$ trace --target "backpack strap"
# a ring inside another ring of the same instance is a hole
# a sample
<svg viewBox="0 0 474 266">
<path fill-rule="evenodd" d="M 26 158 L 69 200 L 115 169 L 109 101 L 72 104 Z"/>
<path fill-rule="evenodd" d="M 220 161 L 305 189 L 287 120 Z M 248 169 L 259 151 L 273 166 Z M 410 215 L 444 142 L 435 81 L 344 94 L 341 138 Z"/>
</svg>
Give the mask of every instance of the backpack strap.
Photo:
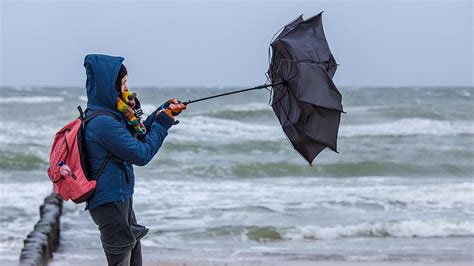
<svg viewBox="0 0 474 266">
<path fill-rule="evenodd" d="M 100 115 L 105 115 L 109 116 L 113 118 L 117 121 L 122 122 L 121 117 L 120 119 L 117 115 L 110 111 L 102 109 L 99 109 L 91 112 L 89 115 L 85 116 L 85 113 L 88 111 L 83 112 L 80 106 L 78 106 L 78 109 L 80 113 L 80 118 L 82 122 L 83 131 L 84 129 L 85 123 Z M 105 168 L 108 162 L 109 162 L 113 155 L 109 152 L 106 158 L 101 165 L 98 172 L 94 178 L 92 179 L 97 180 L 99 180 L 98 179 Z"/>
<path fill-rule="evenodd" d="M 98 110 L 92 111 L 91 113 L 84 118 L 83 122 L 85 123 L 96 117 L 100 115 L 106 115 L 111 117 L 120 122 L 122 121 L 116 114 L 110 111 L 102 109 L 100 109 Z M 87 113 L 87 110 L 86 111 Z"/>
</svg>

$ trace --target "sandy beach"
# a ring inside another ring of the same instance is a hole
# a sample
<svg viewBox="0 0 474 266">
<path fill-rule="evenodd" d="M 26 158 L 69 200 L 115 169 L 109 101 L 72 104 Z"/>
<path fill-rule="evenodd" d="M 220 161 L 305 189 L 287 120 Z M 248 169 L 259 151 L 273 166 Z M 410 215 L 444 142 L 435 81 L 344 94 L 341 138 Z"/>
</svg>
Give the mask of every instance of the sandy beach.
<svg viewBox="0 0 474 266">
<path fill-rule="evenodd" d="M 438 262 L 434 263 L 424 262 L 348 262 L 320 261 L 297 262 L 291 261 L 269 262 L 201 262 L 192 261 L 188 262 L 159 262 L 147 264 L 144 265 L 177 266 L 314 266 L 312 265 L 318 266 L 322 265 L 333 266 L 346 266 L 350 265 L 363 266 L 376 266 L 380 265 L 389 266 L 409 266 L 413 265 L 418 266 L 450 266 L 448 265 L 456 266 L 473 265 L 473 262 Z"/>
<path fill-rule="evenodd" d="M 257 261 L 185 261 L 187 260 L 179 261 L 173 261 L 147 260 L 145 259 L 143 266 L 324 266 L 347 266 L 351 265 L 360 266 L 413 266 L 469 266 L 474 265 L 474 262 L 464 261 L 466 262 L 449 262 L 445 261 L 441 262 L 418 262 L 414 261 L 398 262 L 387 262 L 383 261 L 377 262 L 362 262 L 340 261 L 271 261 L 267 262 Z M 92 263 L 89 261 L 79 261 L 71 262 L 67 265 L 81 266 L 86 265 L 94 266 L 105 265 L 105 260 L 103 261 L 97 261 Z M 59 264 L 52 263 L 49 265 L 57 265 Z"/>
<path fill-rule="evenodd" d="M 176 259 L 164 258 L 163 250 L 154 248 L 145 247 L 142 251 L 143 253 L 143 266 L 474 266 L 474 260 L 461 260 L 431 261 L 426 259 L 422 260 L 408 260 L 398 261 L 382 260 L 378 261 L 324 260 L 279 260 L 275 258 L 268 257 L 268 259 L 240 259 L 236 258 L 222 259 L 195 259 L 191 258 L 196 254 L 189 253 L 187 258 L 183 259 L 176 257 Z M 64 256 L 60 253 L 55 253 L 55 257 L 49 263 L 50 266 L 61 266 L 65 265 L 78 266 L 102 266 L 107 264 L 105 257 L 98 249 L 97 252 L 93 252 L 89 257 L 83 254 L 72 256 Z"/>
</svg>

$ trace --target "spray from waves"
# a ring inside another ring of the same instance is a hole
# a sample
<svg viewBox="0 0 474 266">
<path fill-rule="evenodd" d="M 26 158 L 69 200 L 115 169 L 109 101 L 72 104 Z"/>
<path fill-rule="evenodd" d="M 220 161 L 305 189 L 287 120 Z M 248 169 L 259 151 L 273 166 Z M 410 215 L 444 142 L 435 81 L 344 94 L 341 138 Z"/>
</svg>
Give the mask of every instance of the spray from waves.
<svg viewBox="0 0 474 266">
<path fill-rule="evenodd" d="M 443 121 L 415 118 L 409 118 L 387 123 L 371 124 L 341 126 L 341 136 L 346 137 L 373 136 L 402 136 L 425 135 L 446 136 L 451 135 L 470 134 L 470 135 L 474 134 L 474 124 L 467 121 Z"/>
<path fill-rule="evenodd" d="M 6 97 L 0 98 L 0 103 L 6 104 L 29 103 L 27 104 L 44 103 L 52 103 L 63 102 L 64 98 L 63 97 L 55 96 L 26 96 L 24 97 Z"/>
</svg>

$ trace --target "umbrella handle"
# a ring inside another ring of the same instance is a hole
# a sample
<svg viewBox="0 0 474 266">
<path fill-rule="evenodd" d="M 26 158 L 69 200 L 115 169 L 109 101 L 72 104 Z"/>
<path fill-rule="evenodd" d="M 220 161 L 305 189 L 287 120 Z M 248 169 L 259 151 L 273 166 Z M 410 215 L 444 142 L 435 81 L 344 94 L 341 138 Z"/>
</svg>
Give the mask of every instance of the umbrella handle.
<svg viewBox="0 0 474 266">
<path fill-rule="evenodd" d="M 280 84 L 286 83 L 283 81 L 281 82 L 269 84 L 266 84 L 250 88 L 246 89 L 238 90 L 230 92 L 219 94 L 207 97 L 197 99 L 193 100 L 189 100 L 185 102 L 180 102 L 178 103 L 182 103 L 185 105 L 202 101 L 215 98 L 243 92 L 254 90 L 261 89 L 273 86 L 282 85 Z"/>
</svg>

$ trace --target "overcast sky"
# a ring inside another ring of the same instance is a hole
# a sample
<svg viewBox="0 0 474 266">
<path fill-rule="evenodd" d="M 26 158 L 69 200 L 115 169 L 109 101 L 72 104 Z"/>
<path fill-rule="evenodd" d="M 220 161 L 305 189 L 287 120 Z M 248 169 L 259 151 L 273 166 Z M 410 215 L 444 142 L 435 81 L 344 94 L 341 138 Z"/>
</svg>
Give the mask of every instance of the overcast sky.
<svg viewBox="0 0 474 266">
<path fill-rule="evenodd" d="M 474 10 L 472 0 L 428 1 L 340 1 L 336 0 L 312 1 L 293 0 L 289 1 L 131 1 L 20 1 L 0 0 L 1 29 L 0 36 L 0 86 L 84 86 L 86 76 L 82 65 L 84 56 L 89 53 L 102 53 L 125 56 L 124 64 L 128 67 L 130 83 L 136 86 L 173 86 L 186 87 L 215 86 L 250 86 L 262 84 L 265 80 L 264 74 L 268 67 L 267 48 L 274 32 L 300 14 L 308 17 L 324 11 L 323 19 L 326 35 L 333 53 L 340 66 L 334 78 L 337 85 L 354 87 L 363 86 L 473 86 L 473 16 Z"/>
</svg>

